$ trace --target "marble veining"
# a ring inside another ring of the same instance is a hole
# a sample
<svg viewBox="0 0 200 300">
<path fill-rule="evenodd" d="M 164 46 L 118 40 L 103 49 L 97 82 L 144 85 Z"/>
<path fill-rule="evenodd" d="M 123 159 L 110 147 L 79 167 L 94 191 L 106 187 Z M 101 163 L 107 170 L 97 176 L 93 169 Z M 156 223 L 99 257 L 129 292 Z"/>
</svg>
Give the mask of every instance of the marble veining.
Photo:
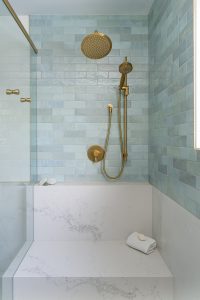
<svg viewBox="0 0 200 300">
<path fill-rule="evenodd" d="M 93 300 L 91 299 L 100 300 L 104 299 L 107 300 L 128 300 L 126 299 L 135 300 L 133 299 L 142 300 L 173 300 L 172 291 L 172 286 L 171 282 L 167 281 L 164 282 L 163 279 L 159 279 L 133 278 L 119 278 L 115 279 L 111 278 L 63 278 L 39 279 L 39 278 L 27 280 L 18 278 L 15 282 L 14 286 L 15 288 L 15 300 L 25 300 L 28 294 L 30 300 L 39 299 L 37 300 L 42 300 L 41 294 L 51 300 L 56 299 L 62 300 L 66 299 L 79 300 Z M 19 293 L 23 283 L 26 283 L 23 287 L 23 293 Z M 29 294 L 32 287 L 36 287 L 31 294 Z"/>
<path fill-rule="evenodd" d="M 97 291 L 97 293 L 101 294 L 103 297 L 107 295 L 115 296 L 119 297 L 119 296 L 125 299 L 133 299 L 139 296 L 143 296 L 144 297 L 146 293 L 145 291 L 141 291 L 138 287 L 134 287 L 134 285 L 130 290 L 130 286 L 128 289 L 128 282 L 125 278 L 121 279 L 126 283 L 127 287 L 117 287 L 115 282 L 110 280 L 109 282 L 103 279 L 96 279 L 92 278 L 86 279 L 69 279 L 67 278 L 65 282 L 66 284 L 66 288 L 68 292 L 82 285 L 86 285 L 94 287 Z M 154 295 L 159 294 L 157 290 L 156 286 L 153 286 L 151 291 L 150 291 L 149 295 Z"/>
<path fill-rule="evenodd" d="M 76 242 L 69 241 L 67 242 L 34 242 L 23 261 L 16 272 L 15 277 L 37 277 L 39 272 L 41 277 L 94 277 L 164 277 L 171 278 L 171 274 L 168 269 L 157 250 L 155 252 L 148 256 L 127 246 L 124 241 L 74 241 Z"/>
<path fill-rule="evenodd" d="M 146 184 L 130 185 L 108 185 L 69 185 L 49 187 L 35 187 L 34 214 L 34 239 L 37 241 L 46 241 L 91 240 L 95 241 L 104 240 L 125 240 L 130 233 L 134 231 L 140 231 L 147 235 L 151 235 L 151 225 L 152 221 L 151 210 L 152 193 L 150 186 Z"/>
<path fill-rule="evenodd" d="M 82 224 L 78 223 L 78 221 L 72 216 L 74 215 L 68 215 L 66 221 L 69 226 L 69 229 L 73 231 L 76 231 L 80 233 L 84 232 L 88 232 L 91 233 L 91 234 L 95 240 L 97 240 L 101 238 L 101 234 L 97 226 L 89 224 Z"/>
<path fill-rule="evenodd" d="M 81 223 L 79 219 L 77 218 L 81 219 L 81 213 L 77 216 L 73 215 L 68 211 L 60 211 L 55 214 L 54 210 L 49 207 L 43 207 L 43 209 L 39 209 L 35 208 L 34 211 L 37 215 L 38 212 L 41 215 L 43 215 L 52 220 L 52 222 L 57 222 L 61 224 L 62 224 L 62 226 L 67 228 L 70 232 L 76 232 L 80 234 L 85 233 L 90 235 L 93 240 L 100 240 L 102 235 L 99 229 L 96 225 L 91 224 L 87 224 Z"/>
<path fill-rule="evenodd" d="M 23 261 L 19 267 L 14 277 L 14 300 L 24 300 L 28 297 L 29 300 L 56 299 L 63 300 L 67 299 L 78 300 L 93 300 L 109 300 L 113 299 L 122 300 L 130 299 L 145 300 L 172 300 L 172 276 L 157 250 L 149 256 L 132 249 L 125 245 L 124 241 L 108 241 L 104 242 L 82 241 L 75 242 L 34 242 Z M 30 296 L 30 289 L 32 292 Z"/>
</svg>

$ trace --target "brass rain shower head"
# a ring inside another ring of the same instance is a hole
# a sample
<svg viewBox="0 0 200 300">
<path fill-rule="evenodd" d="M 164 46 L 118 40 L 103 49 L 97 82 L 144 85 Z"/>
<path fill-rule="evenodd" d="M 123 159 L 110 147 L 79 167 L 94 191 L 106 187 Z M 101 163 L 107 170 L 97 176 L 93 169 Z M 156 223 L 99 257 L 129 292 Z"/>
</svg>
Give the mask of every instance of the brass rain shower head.
<svg viewBox="0 0 200 300">
<path fill-rule="evenodd" d="M 103 33 L 96 31 L 95 32 L 86 36 L 83 40 L 81 44 L 81 49 L 84 55 L 89 58 L 92 59 L 99 59 L 104 57 L 108 55 L 110 52 L 112 48 L 112 42 L 110 38 L 106 35 Z"/>
</svg>

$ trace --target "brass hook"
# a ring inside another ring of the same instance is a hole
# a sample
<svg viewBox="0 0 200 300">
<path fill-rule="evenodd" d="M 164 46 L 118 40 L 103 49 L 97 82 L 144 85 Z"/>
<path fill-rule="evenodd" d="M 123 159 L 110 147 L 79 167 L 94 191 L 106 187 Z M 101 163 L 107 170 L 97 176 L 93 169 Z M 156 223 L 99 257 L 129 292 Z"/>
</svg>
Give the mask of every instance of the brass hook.
<svg viewBox="0 0 200 300">
<path fill-rule="evenodd" d="M 22 103 L 26 102 L 30 103 L 31 102 L 31 98 L 20 98 L 20 102 Z"/>
<path fill-rule="evenodd" d="M 14 90 L 10 89 L 6 89 L 6 94 L 9 95 L 19 95 L 20 94 L 20 90 L 18 89 L 12 89 Z"/>
</svg>

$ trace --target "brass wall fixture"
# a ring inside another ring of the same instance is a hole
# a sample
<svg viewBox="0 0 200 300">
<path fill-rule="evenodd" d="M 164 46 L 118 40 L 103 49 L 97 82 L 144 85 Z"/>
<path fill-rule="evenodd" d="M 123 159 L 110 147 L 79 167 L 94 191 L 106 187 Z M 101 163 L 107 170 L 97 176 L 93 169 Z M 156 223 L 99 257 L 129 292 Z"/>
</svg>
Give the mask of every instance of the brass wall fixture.
<svg viewBox="0 0 200 300">
<path fill-rule="evenodd" d="M 123 152 L 123 157 L 126 162 L 127 160 L 128 155 L 127 146 L 127 98 L 129 94 L 129 87 L 127 84 L 127 74 L 131 72 L 133 69 L 133 68 L 132 64 L 127 61 L 127 57 L 125 57 L 125 61 L 119 66 L 119 72 L 122 73 L 119 87 L 120 91 L 122 91 L 124 95 L 124 133 Z"/>
<path fill-rule="evenodd" d="M 92 59 L 100 59 L 108 55 L 110 52 L 112 48 L 112 42 L 110 38 L 106 35 L 103 33 L 96 31 L 95 32 L 86 36 L 83 40 L 81 44 L 81 49 L 84 55 L 89 58 Z"/>
<path fill-rule="evenodd" d="M 18 89 L 6 89 L 6 94 L 9 95 L 19 95 L 20 94 L 20 90 Z"/>
<path fill-rule="evenodd" d="M 92 162 L 96 163 L 102 161 L 104 157 L 105 152 L 103 148 L 98 145 L 94 145 L 90 147 L 87 152 L 88 157 Z"/>
<path fill-rule="evenodd" d="M 107 133 L 105 141 L 104 149 L 98 145 L 91 146 L 88 150 L 88 158 L 92 161 L 96 163 L 102 160 L 102 172 L 105 177 L 113 180 L 117 179 L 122 175 L 124 168 L 126 162 L 128 157 L 127 144 L 127 100 L 129 93 L 129 87 L 127 83 L 127 74 L 131 72 L 133 68 L 132 64 L 128 61 L 126 56 L 124 61 L 119 67 L 119 71 L 122 75 L 121 76 L 118 92 L 118 124 L 120 144 L 121 156 L 121 166 L 119 171 L 117 175 L 113 176 L 109 175 L 106 169 L 106 159 L 108 148 L 112 123 L 112 118 L 113 108 L 112 104 L 108 104 L 108 124 Z M 84 38 L 81 45 L 81 49 L 84 55 L 89 58 L 94 59 L 99 59 L 104 57 L 109 54 L 112 48 L 112 42 L 108 36 L 97 31 L 89 35 Z M 123 104 L 124 109 L 123 118 L 123 131 L 122 133 L 121 114 L 121 98 L 122 94 L 124 99 Z"/>
<path fill-rule="evenodd" d="M 30 103 L 32 101 L 31 98 L 20 98 L 20 102 L 23 103 L 27 102 Z"/>
<path fill-rule="evenodd" d="M 127 142 L 127 101 L 129 93 L 129 87 L 127 83 L 127 74 L 133 70 L 133 67 L 131 63 L 127 61 L 127 57 L 125 57 L 125 61 L 119 66 L 119 71 L 122 75 L 121 76 L 118 92 L 118 124 L 120 144 L 121 160 L 121 166 L 119 171 L 117 175 L 113 176 L 109 175 L 106 169 L 106 160 L 108 149 L 109 144 L 110 134 L 112 123 L 112 118 L 113 108 L 112 104 L 108 104 L 108 125 L 106 138 L 105 142 L 104 149 L 96 145 L 89 148 L 88 153 L 88 157 L 94 162 L 98 162 L 102 159 L 102 172 L 105 177 L 112 180 L 118 179 L 122 175 L 124 168 L 126 162 L 128 157 Z M 121 97 L 123 94 L 123 130 L 122 132 L 121 111 Z M 103 154 L 99 160 L 100 156 L 98 153 L 98 148 L 101 148 Z"/>
</svg>

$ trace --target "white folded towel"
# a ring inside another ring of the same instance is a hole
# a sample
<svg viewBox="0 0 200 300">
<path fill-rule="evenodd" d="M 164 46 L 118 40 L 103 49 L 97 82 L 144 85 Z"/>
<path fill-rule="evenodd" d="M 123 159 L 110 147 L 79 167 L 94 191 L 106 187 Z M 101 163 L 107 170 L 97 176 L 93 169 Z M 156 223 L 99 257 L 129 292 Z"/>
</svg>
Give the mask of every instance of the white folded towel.
<svg viewBox="0 0 200 300">
<path fill-rule="evenodd" d="M 156 247 L 156 241 L 153 239 L 149 237 L 147 237 L 142 234 L 135 232 L 128 237 L 126 244 L 127 242 L 127 245 L 140 251 L 146 254 L 149 254 L 153 252 L 153 251 Z"/>
</svg>

